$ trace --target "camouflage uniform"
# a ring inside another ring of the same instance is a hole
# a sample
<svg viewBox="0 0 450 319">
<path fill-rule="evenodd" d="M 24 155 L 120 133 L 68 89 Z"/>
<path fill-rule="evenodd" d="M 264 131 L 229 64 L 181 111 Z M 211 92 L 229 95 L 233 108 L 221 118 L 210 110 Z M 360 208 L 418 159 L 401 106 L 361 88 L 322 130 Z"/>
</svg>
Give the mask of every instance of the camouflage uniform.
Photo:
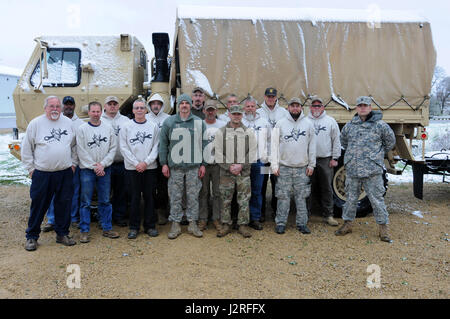
<svg viewBox="0 0 450 319">
<path fill-rule="evenodd" d="M 280 174 L 275 188 L 275 192 L 278 200 L 277 207 L 277 212 L 275 220 L 276 225 L 280 225 L 285 226 L 287 223 L 290 207 L 290 203 L 291 195 L 294 195 L 297 210 L 296 219 L 296 225 L 306 225 L 308 221 L 308 212 L 306 202 L 306 198 L 310 196 L 311 190 L 310 178 L 306 174 L 306 167 L 291 167 L 280 165 Z"/>
<path fill-rule="evenodd" d="M 202 185 L 202 183 L 198 176 L 198 166 L 193 168 L 172 168 L 170 171 L 170 177 L 168 181 L 168 189 L 170 201 L 170 212 L 169 221 L 180 223 L 183 216 L 182 204 L 181 206 L 183 191 L 186 185 L 187 195 L 187 204 L 186 215 L 188 221 L 198 221 L 199 205 L 198 201 L 199 195 Z"/>
<path fill-rule="evenodd" d="M 391 128 L 382 120 L 382 113 L 379 111 L 372 111 L 368 116 L 366 121 L 362 121 L 359 115 L 355 115 L 353 119 L 345 125 L 341 133 L 341 145 L 346 150 L 344 158 L 344 163 L 346 171 L 346 182 L 345 189 L 347 197 L 347 201 L 344 206 L 343 217 L 343 221 L 351 221 L 355 219 L 358 199 L 362 186 L 366 192 L 373 208 L 373 211 L 377 224 L 389 224 L 388 213 L 385 206 L 383 197 L 385 190 L 382 175 L 384 171 L 384 160 L 385 154 L 395 146 L 395 135 Z"/>
<path fill-rule="evenodd" d="M 249 222 L 249 204 L 251 193 L 250 175 L 244 176 L 236 176 L 221 168 L 220 171 L 220 182 L 219 187 L 223 209 L 221 215 L 221 223 L 232 225 L 231 212 L 231 204 L 235 187 L 237 191 L 237 201 L 239 206 L 239 210 L 237 222 L 238 225 L 247 225 Z"/>
<path fill-rule="evenodd" d="M 219 187 L 223 208 L 221 215 L 221 223 L 230 225 L 232 224 L 231 213 L 231 206 L 234 190 L 237 189 L 237 201 L 239 206 L 238 221 L 238 225 L 247 225 L 249 222 L 249 202 L 251 195 L 251 185 L 250 181 L 251 163 L 256 161 L 257 157 L 257 150 L 256 137 L 252 129 L 245 127 L 241 122 L 241 126 L 235 129 L 231 128 L 230 121 L 228 124 L 217 131 L 214 142 L 216 163 L 220 166 L 220 183 Z M 238 158 L 238 140 L 245 140 L 244 160 Z M 243 166 L 240 175 L 236 176 L 229 171 L 231 165 L 239 163 Z M 230 137 L 233 138 L 232 146 L 234 147 L 234 155 L 232 159 L 230 156 L 232 150 L 227 151 L 227 139 L 230 143 Z M 231 130 L 233 134 L 229 134 Z"/>
</svg>

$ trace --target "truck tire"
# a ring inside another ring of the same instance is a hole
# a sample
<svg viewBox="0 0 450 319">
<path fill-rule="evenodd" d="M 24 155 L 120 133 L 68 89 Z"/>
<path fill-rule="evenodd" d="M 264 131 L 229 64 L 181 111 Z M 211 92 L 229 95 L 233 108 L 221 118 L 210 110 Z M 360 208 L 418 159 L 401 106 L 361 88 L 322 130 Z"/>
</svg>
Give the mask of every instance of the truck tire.
<svg viewBox="0 0 450 319">
<path fill-rule="evenodd" d="M 342 218 L 342 210 L 344 205 L 346 201 L 345 188 L 345 180 L 346 176 L 345 169 L 343 163 L 344 153 L 339 160 L 338 165 L 334 170 L 334 174 L 332 182 L 333 195 L 334 205 L 334 216 L 338 218 Z M 369 199 L 364 190 L 360 195 L 357 207 L 357 211 L 356 216 L 357 218 L 366 216 L 372 212 L 372 207 Z M 385 169 L 383 173 L 383 178 L 385 190 L 384 197 L 387 190 L 388 184 L 387 173 Z"/>
</svg>

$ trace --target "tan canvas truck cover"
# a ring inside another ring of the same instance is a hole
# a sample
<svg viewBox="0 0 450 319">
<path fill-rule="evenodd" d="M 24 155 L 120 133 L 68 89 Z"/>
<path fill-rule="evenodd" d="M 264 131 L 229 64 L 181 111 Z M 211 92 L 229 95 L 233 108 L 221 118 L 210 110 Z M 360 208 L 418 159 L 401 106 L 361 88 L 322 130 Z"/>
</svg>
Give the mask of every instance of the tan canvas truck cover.
<svg viewBox="0 0 450 319">
<path fill-rule="evenodd" d="M 436 53 L 433 45 L 430 24 L 423 18 L 412 14 L 396 11 L 372 13 L 362 10 L 318 9 L 240 8 L 179 6 L 177 13 L 175 44 L 178 48 L 178 60 L 180 72 L 181 92 L 189 93 L 196 86 L 202 86 L 210 96 L 216 94 L 222 101 L 227 94 L 234 93 L 242 100 L 250 94 L 262 103 L 265 89 L 269 87 L 277 87 L 281 103 L 293 97 L 299 97 L 305 102 L 309 96 L 318 95 L 329 105 L 326 110 L 340 122 L 345 122 L 355 113 L 347 111 L 355 108 L 356 97 L 363 95 L 372 96 L 375 102 L 383 109 L 403 110 L 400 121 L 428 125 L 428 98 L 436 59 Z M 171 87 L 175 86 L 175 64 L 171 66 Z M 387 121 L 399 121 L 398 113 L 395 119 L 385 112 L 384 117 Z"/>
</svg>

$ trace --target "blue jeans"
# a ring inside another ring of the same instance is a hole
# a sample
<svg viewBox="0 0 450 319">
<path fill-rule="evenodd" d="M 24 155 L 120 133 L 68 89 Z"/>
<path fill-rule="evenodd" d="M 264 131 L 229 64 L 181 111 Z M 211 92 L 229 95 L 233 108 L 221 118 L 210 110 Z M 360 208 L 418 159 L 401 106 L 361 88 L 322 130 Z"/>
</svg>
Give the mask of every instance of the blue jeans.
<svg viewBox="0 0 450 319">
<path fill-rule="evenodd" d="M 75 172 L 73 176 L 73 186 L 74 192 L 72 200 L 71 209 L 71 222 L 79 222 L 80 216 L 79 210 L 80 204 L 80 169 L 77 165 Z M 47 212 L 47 216 L 48 224 L 52 224 L 53 225 L 55 224 L 54 217 L 54 200 L 53 197 L 51 203 Z"/>
<path fill-rule="evenodd" d="M 255 163 L 251 164 L 251 172 L 250 176 L 251 180 L 251 197 L 249 205 L 250 215 L 250 219 L 253 221 L 259 221 L 261 214 L 262 205 L 263 199 L 262 192 L 261 192 L 263 184 L 264 176 L 261 172 L 261 169 L 264 165 L 259 160 Z"/>
<path fill-rule="evenodd" d="M 94 170 L 88 169 L 80 169 L 81 195 L 80 222 L 80 228 L 81 232 L 89 232 L 90 228 L 90 218 L 91 214 L 90 207 L 95 186 L 97 191 L 98 203 L 98 213 L 103 231 L 108 231 L 112 229 L 112 207 L 109 200 L 110 195 L 111 177 L 111 168 L 105 168 L 105 175 L 100 177 L 95 174 Z"/>
</svg>

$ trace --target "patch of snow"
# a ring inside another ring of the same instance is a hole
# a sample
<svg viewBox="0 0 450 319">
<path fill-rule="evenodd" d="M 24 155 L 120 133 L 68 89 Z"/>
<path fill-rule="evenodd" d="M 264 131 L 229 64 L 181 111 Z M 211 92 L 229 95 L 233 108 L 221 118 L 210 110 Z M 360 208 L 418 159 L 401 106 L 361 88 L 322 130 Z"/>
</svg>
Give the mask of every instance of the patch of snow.
<svg viewBox="0 0 450 319">
<path fill-rule="evenodd" d="M 373 23 L 373 12 L 368 10 L 346 9 L 320 8 L 297 8 L 261 7 L 237 7 L 211 6 L 179 5 L 177 8 L 177 17 L 180 19 L 190 19 L 194 21 L 197 19 L 222 19 L 251 20 L 252 22 L 256 19 L 260 20 L 291 21 L 310 21 L 315 25 L 317 21 L 324 22 L 356 22 Z M 413 23 L 428 22 L 428 20 L 416 12 L 393 10 L 380 10 L 376 22 L 385 23 Z"/>
<path fill-rule="evenodd" d="M 197 70 L 192 70 L 188 69 L 187 72 L 192 78 L 194 86 L 196 87 L 200 87 L 205 90 L 208 94 L 210 97 L 214 96 L 214 93 L 207 78 L 201 71 Z"/>
<path fill-rule="evenodd" d="M 412 215 L 414 215 L 420 218 L 424 218 L 420 211 L 414 211 L 413 210 Z"/>
<path fill-rule="evenodd" d="M 333 93 L 332 95 L 332 99 L 337 103 L 343 106 L 348 110 L 350 110 L 350 108 L 346 102 L 339 97 L 337 96 Z"/>
</svg>

